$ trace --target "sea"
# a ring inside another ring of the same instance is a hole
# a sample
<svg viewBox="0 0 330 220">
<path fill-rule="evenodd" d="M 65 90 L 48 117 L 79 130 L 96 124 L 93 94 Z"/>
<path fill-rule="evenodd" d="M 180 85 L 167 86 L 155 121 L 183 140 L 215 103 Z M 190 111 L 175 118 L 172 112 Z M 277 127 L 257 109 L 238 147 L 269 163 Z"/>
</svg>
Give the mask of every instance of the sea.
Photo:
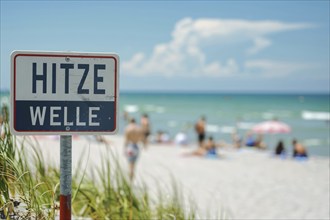
<svg viewBox="0 0 330 220">
<path fill-rule="evenodd" d="M 295 138 L 305 146 L 310 155 L 329 157 L 330 139 L 329 135 L 330 117 L 330 109 L 329 94 L 267 94 L 241 93 L 227 93 L 223 92 L 219 93 L 177 92 L 120 92 L 119 99 L 119 126 L 118 133 L 123 134 L 127 121 L 125 116 L 134 117 L 138 123 L 142 114 L 147 114 L 150 120 L 151 126 L 151 136 L 153 137 L 160 131 L 167 134 L 172 141 L 178 133 L 185 133 L 189 144 L 196 145 L 197 139 L 194 129 L 194 125 L 199 118 L 203 116 L 206 118 L 207 128 L 207 136 L 212 136 L 216 141 L 231 144 L 233 132 L 237 132 L 240 137 L 244 139 L 247 133 L 257 124 L 266 121 L 275 119 L 285 123 L 290 126 L 292 132 L 281 134 L 264 134 L 263 139 L 270 150 L 274 149 L 279 140 L 283 141 L 288 151 L 292 150 L 291 141 Z M 9 92 L 2 91 L 0 95 L 0 105 L 9 104 L 10 96 Z"/>
</svg>

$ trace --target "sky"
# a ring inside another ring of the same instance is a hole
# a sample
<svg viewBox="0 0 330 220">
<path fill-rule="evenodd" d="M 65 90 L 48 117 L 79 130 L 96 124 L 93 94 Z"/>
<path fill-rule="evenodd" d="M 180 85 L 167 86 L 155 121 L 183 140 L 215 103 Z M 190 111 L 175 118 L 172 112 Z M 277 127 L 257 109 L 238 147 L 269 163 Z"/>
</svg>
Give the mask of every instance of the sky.
<svg viewBox="0 0 330 220">
<path fill-rule="evenodd" d="M 10 53 L 15 50 L 95 52 L 109 52 L 118 54 L 120 58 L 120 91 L 177 91 L 212 92 L 256 92 L 261 93 L 278 92 L 283 93 L 288 92 L 329 93 L 329 1 L 5 1 L 1 0 L 1 90 L 10 89 Z"/>
</svg>

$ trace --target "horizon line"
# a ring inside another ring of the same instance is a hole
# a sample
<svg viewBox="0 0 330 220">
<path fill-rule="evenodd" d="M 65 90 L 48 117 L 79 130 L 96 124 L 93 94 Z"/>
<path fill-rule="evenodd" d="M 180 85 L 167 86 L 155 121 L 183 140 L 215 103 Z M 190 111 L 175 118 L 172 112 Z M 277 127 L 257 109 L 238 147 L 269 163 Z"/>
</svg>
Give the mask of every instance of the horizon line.
<svg viewBox="0 0 330 220">
<path fill-rule="evenodd" d="M 124 89 L 119 92 L 124 93 L 140 93 L 149 94 L 153 93 L 160 94 L 258 94 L 263 95 L 263 94 L 267 95 L 276 94 L 288 94 L 297 95 L 302 94 L 307 95 L 311 94 L 330 95 L 330 91 L 277 91 L 273 91 L 251 90 L 243 90 L 239 91 L 235 90 L 156 90 L 151 90 L 131 89 L 133 90 L 128 89 Z M 0 89 L 0 93 L 10 93 L 10 89 Z"/>
</svg>

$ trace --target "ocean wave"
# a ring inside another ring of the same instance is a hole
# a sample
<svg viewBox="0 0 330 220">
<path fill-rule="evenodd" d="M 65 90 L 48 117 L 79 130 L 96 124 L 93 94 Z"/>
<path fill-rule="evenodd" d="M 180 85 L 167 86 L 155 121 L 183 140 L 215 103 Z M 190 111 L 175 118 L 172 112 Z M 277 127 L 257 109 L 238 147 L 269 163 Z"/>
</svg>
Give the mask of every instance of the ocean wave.
<svg viewBox="0 0 330 220">
<path fill-rule="evenodd" d="M 229 126 L 223 126 L 221 127 L 217 125 L 209 124 L 206 127 L 206 131 L 212 133 L 219 133 L 217 132 L 226 133 L 230 133 L 230 134 L 234 132 L 235 131 L 235 127 Z"/>
<path fill-rule="evenodd" d="M 324 112 L 308 111 L 302 111 L 301 116 L 304 120 L 321 120 L 330 121 L 330 113 L 328 112 Z"/>
<path fill-rule="evenodd" d="M 144 106 L 144 110 L 148 112 L 155 112 L 161 114 L 165 112 L 165 108 L 163 106 L 151 105 L 153 104 L 148 104 Z"/>
<path fill-rule="evenodd" d="M 237 125 L 237 126 L 239 129 L 248 130 L 252 128 L 255 124 L 256 123 L 246 122 L 239 122 Z"/>
<path fill-rule="evenodd" d="M 223 128 L 222 126 L 220 130 L 222 134 L 223 133 L 230 133 L 230 134 L 234 133 L 236 129 L 234 128 L 236 127 L 228 126 L 223 126 Z"/>
<path fill-rule="evenodd" d="M 125 111 L 129 113 L 134 113 L 139 111 L 139 107 L 136 105 L 125 105 L 124 108 Z"/>
<path fill-rule="evenodd" d="M 206 126 L 206 130 L 207 132 L 216 133 L 220 131 L 220 127 L 217 125 L 207 124 Z"/>
<path fill-rule="evenodd" d="M 304 139 L 302 143 L 307 146 L 320 146 L 322 144 L 322 140 L 318 139 L 306 139 L 305 141 Z"/>
</svg>

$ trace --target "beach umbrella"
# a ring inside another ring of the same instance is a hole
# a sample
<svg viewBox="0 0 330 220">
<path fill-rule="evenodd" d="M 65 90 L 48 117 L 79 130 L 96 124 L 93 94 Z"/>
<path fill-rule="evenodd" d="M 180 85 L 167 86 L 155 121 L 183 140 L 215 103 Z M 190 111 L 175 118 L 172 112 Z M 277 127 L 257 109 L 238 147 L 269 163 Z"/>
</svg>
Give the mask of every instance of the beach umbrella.
<svg viewBox="0 0 330 220">
<path fill-rule="evenodd" d="M 291 131 L 291 127 L 288 125 L 286 123 L 275 120 L 271 120 L 269 121 L 265 121 L 255 125 L 252 127 L 252 131 L 255 133 L 262 134 L 271 134 L 270 145 L 272 145 L 273 141 L 273 135 L 275 134 L 290 133 Z"/>
<path fill-rule="evenodd" d="M 265 121 L 255 125 L 255 126 L 252 127 L 252 131 L 256 133 L 263 134 L 272 134 L 287 133 L 291 132 L 291 130 L 290 126 L 283 122 L 278 121 L 276 120 L 273 120 L 269 121 Z"/>
</svg>

